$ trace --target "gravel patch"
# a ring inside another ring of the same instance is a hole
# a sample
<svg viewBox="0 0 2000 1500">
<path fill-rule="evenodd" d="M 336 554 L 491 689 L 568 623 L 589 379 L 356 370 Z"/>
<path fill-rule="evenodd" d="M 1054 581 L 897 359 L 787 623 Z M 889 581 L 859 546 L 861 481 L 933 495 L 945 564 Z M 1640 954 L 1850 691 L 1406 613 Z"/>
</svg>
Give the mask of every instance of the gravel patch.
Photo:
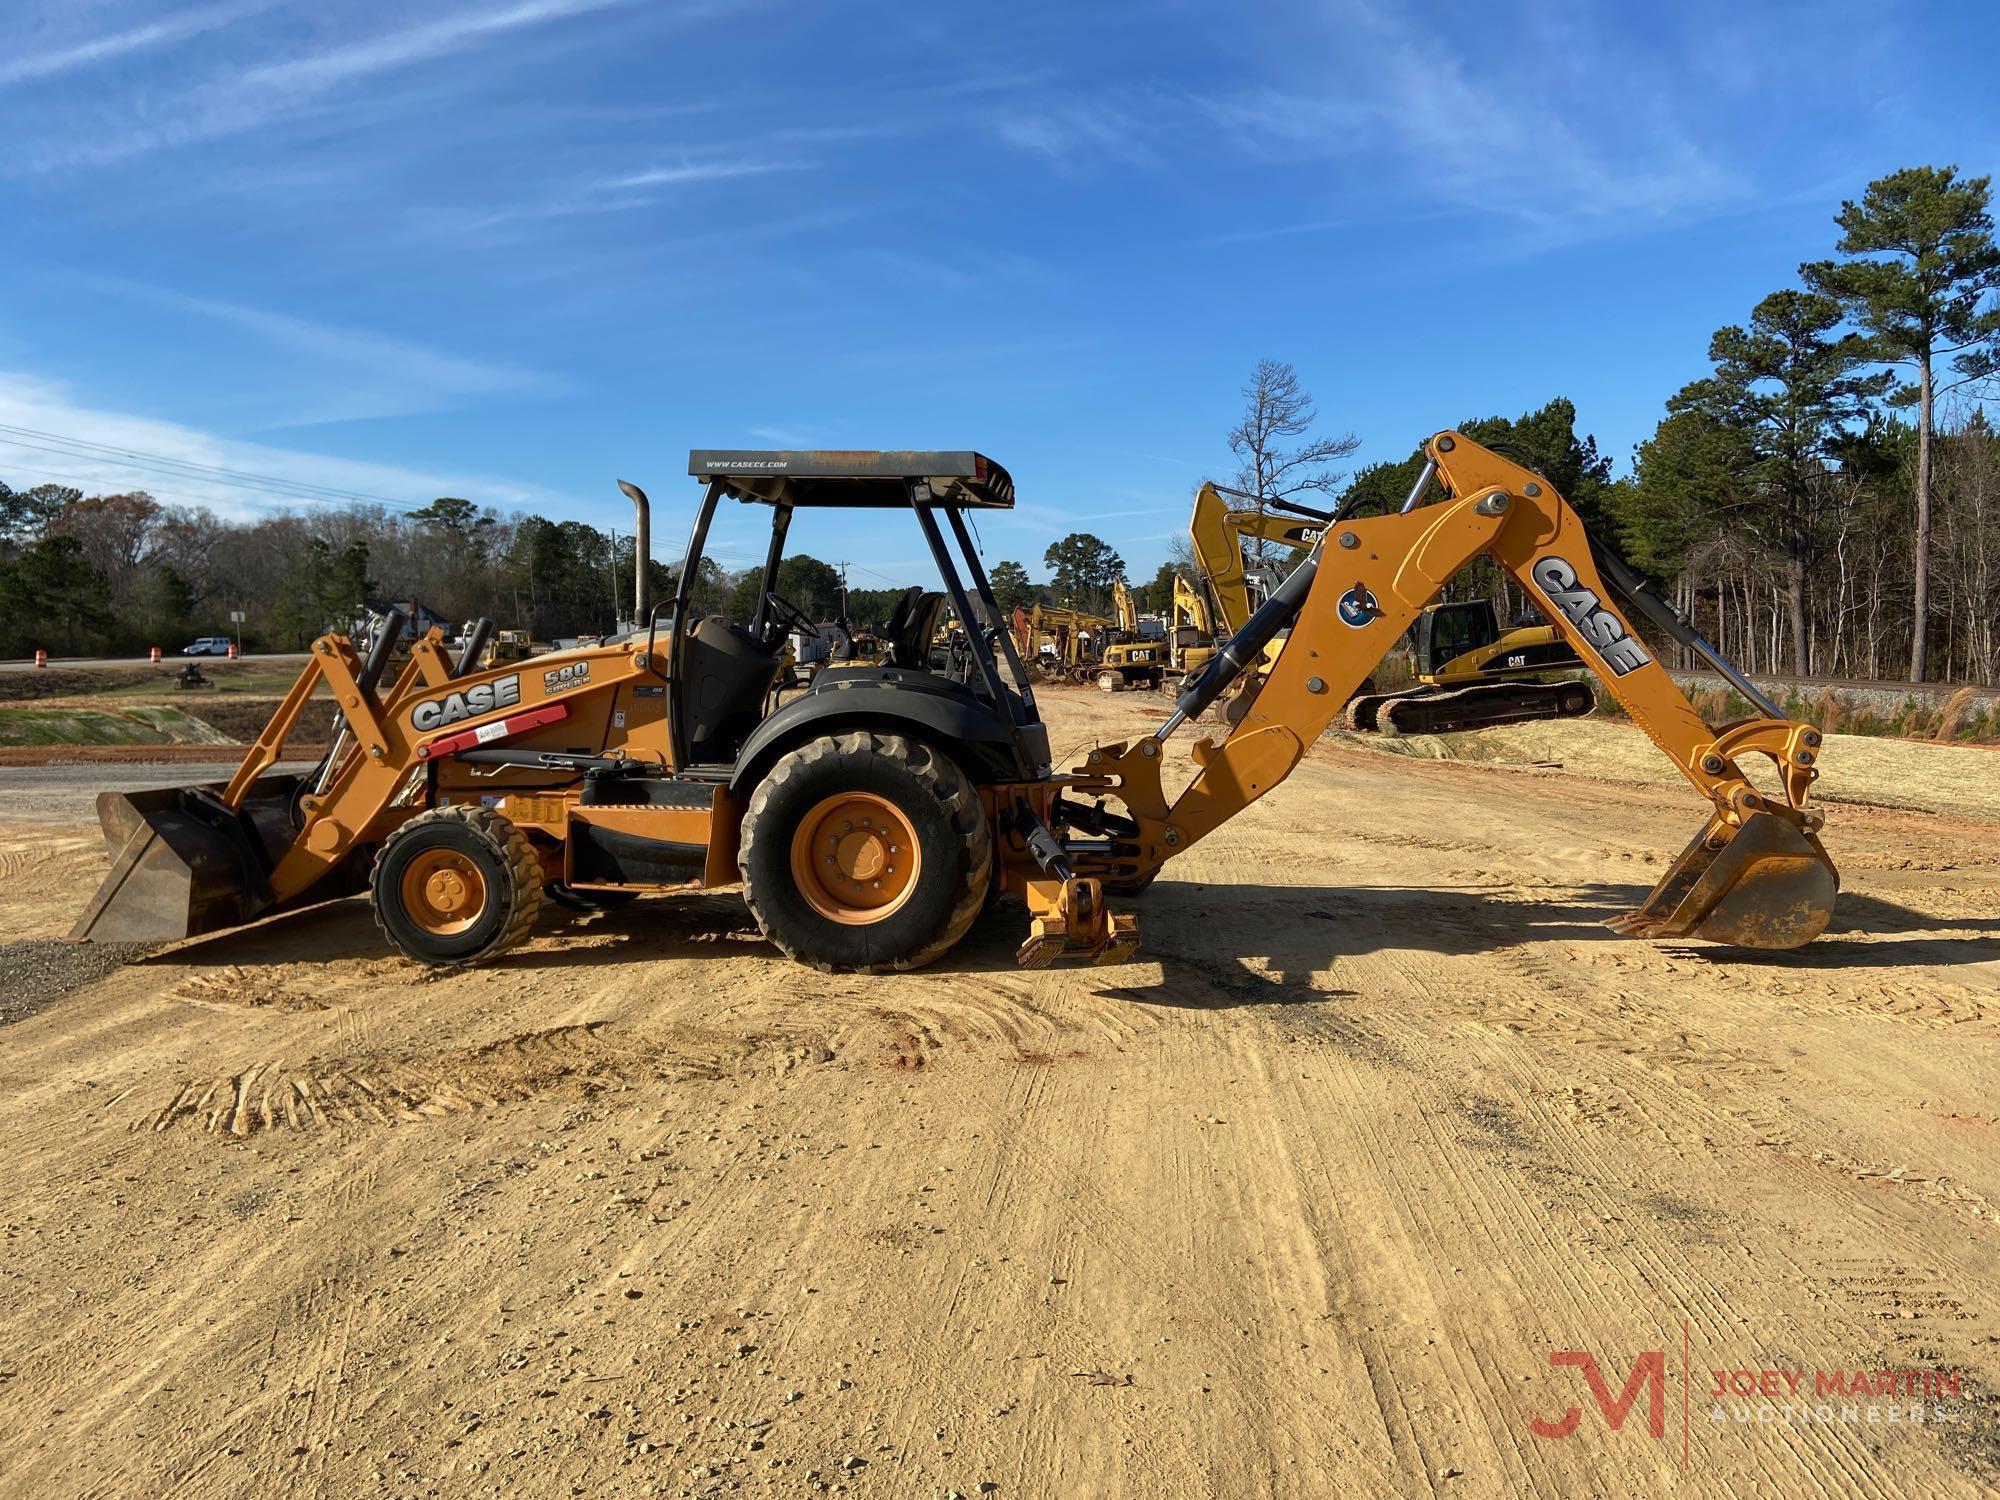
<svg viewBox="0 0 2000 1500">
<path fill-rule="evenodd" d="M 152 945 L 125 943 L 74 943 L 57 939 L 36 939 L 0 945 L 0 1024 L 12 1023 L 34 1014 L 66 993 L 98 981 L 124 965 L 152 951 Z"/>
</svg>

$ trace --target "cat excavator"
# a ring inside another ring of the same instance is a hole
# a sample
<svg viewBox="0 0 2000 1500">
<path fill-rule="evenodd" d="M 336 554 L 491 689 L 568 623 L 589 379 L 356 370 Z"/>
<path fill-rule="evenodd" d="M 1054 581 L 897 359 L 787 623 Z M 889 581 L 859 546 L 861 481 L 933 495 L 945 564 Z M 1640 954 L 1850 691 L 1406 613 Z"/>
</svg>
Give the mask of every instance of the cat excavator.
<svg viewBox="0 0 2000 1500">
<path fill-rule="evenodd" d="M 1386 728 L 1406 734 L 1455 732 L 1521 722 L 1587 715 L 1597 706 L 1588 684 L 1569 678 L 1545 680 L 1547 674 L 1580 670 L 1584 665 L 1554 626 L 1526 619 L 1503 631 L 1493 601 L 1486 598 L 1429 605 L 1417 618 L 1409 631 L 1415 686 L 1378 694 L 1371 678 L 1344 707 L 1341 722 L 1350 731 L 1371 732 Z M 1208 483 L 1198 493 L 1189 529 L 1194 552 L 1218 601 L 1226 627 L 1234 631 L 1285 577 L 1277 565 L 1245 563 L 1243 541 L 1257 538 L 1281 546 L 1294 556 L 1307 555 L 1336 514 L 1280 500 L 1257 509 L 1254 496 Z M 1234 714 L 1258 685 L 1254 678 L 1228 705 Z M 1225 493 L 1252 504 L 1230 509 L 1222 499 Z M 1266 670 L 1274 658 L 1278 642 L 1266 647 Z"/>
<path fill-rule="evenodd" d="M 297 681 L 228 783 L 99 797 L 112 866 L 71 936 L 149 942 L 212 933 L 364 891 L 387 943 L 414 961 L 444 968 L 489 962 L 532 935 L 545 898 L 598 907 L 740 884 L 754 920 L 779 951 L 825 971 L 916 969 L 953 949 L 996 891 L 1021 898 L 1030 916 L 1019 963 L 1119 962 L 1139 945 L 1138 923 L 1109 900 L 1142 891 L 1165 865 L 1283 783 L 1379 660 L 1465 564 L 1482 553 L 1509 571 L 1708 806 L 1708 819 L 1638 908 L 1609 924 L 1632 938 L 1700 938 L 1765 950 L 1806 944 L 1829 922 L 1838 882 L 1808 801 L 1822 739 L 1811 725 L 1787 719 L 1626 564 L 1593 542 L 1570 507 L 1542 477 L 1448 430 L 1427 441 L 1425 471 L 1401 514 L 1330 519 L 1307 555 L 1180 692 L 1159 729 L 1056 768 L 1025 665 L 995 601 L 965 517 L 1014 503 L 1007 470 L 976 452 L 694 452 L 688 470 L 704 487 L 676 590 L 638 631 L 594 645 L 480 669 L 481 639 L 451 659 L 434 629 L 389 673 L 402 624 L 392 613 L 364 651 L 339 633 L 319 637 Z M 785 633 L 811 620 L 780 593 L 764 591 L 748 624 L 693 615 L 691 592 L 715 509 L 725 499 L 769 507 L 772 536 L 762 577 L 776 578 L 796 508 L 907 509 L 928 545 L 946 594 L 924 593 L 901 617 L 885 664 L 829 667 L 782 702 L 774 691 Z M 1705 723 L 1611 599 L 1611 593 L 1723 674 L 1762 716 L 1713 728 Z M 1165 785 L 1166 744 L 1283 640 L 1261 691 L 1225 733 L 1193 744 L 1194 775 L 1175 792 Z M 332 746 L 304 773 L 280 770 L 288 739 L 322 688 L 338 719 Z M 930 627 L 943 596 L 964 626 L 969 664 L 961 675 L 926 670 Z M 1740 761 L 1773 761 L 1776 790 L 1751 782 Z"/>
<path fill-rule="evenodd" d="M 1212 611 L 1206 594 L 1177 571 L 1173 575 L 1173 611 L 1169 634 L 1170 664 L 1175 674 L 1182 676 L 1205 667 L 1215 654 L 1215 629 Z"/>
<path fill-rule="evenodd" d="M 1121 579 L 1114 581 L 1112 589 L 1117 625 L 1115 634 L 1096 665 L 1095 678 L 1100 690 L 1115 692 L 1131 688 L 1158 688 L 1163 684 L 1170 662 L 1171 650 L 1163 628 L 1158 635 L 1147 635 L 1128 585 Z"/>
</svg>

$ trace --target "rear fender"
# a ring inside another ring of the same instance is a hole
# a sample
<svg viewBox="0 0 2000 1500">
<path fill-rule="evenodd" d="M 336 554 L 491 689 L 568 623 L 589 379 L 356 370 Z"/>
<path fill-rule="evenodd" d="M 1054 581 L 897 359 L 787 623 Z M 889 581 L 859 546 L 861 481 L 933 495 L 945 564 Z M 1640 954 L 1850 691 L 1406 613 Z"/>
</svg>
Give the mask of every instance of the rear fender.
<svg viewBox="0 0 2000 1500">
<path fill-rule="evenodd" d="M 1020 779 L 1011 725 L 977 700 L 949 689 L 930 674 L 881 668 L 858 668 L 823 674 L 813 690 L 768 717 L 745 743 L 730 782 L 731 790 L 745 799 L 780 756 L 810 740 L 851 730 L 904 735 L 928 742 L 958 762 L 976 783 Z M 1036 723 L 1027 730 L 1030 756 L 1046 764 L 1046 729 Z"/>
</svg>

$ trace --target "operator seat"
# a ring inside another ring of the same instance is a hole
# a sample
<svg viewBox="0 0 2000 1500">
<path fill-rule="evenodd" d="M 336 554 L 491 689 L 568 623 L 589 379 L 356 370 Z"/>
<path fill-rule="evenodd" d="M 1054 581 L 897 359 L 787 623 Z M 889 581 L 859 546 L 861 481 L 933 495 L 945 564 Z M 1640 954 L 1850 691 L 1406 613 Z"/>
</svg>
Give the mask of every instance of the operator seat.
<svg viewBox="0 0 2000 1500">
<path fill-rule="evenodd" d="M 911 614 L 924 592 L 920 586 L 911 586 L 904 591 L 895 604 L 882 628 L 880 637 L 892 649 L 909 625 Z"/>
<path fill-rule="evenodd" d="M 918 595 L 901 630 L 891 636 L 890 662 L 893 666 L 918 670 L 929 670 L 930 645 L 945 601 L 942 592 L 914 590 Z"/>
<path fill-rule="evenodd" d="M 680 711 L 685 714 L 686 742 L 692 762 L 699 764 L 732 764 L 742 743 L 763 719 L 763 704 L 781 668 L 777 649 L 746 629 L 708 615 L 700 620 L 684 640 L 685 658 L 677 675 L 681 690 Z"/>
</svg>

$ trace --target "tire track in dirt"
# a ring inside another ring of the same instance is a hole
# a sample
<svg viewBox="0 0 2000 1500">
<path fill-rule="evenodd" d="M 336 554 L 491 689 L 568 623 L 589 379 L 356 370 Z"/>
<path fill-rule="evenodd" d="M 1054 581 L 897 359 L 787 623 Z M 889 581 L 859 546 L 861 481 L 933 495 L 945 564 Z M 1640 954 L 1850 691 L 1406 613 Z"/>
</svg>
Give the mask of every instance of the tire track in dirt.
<svg viewBox="0 0 2000 1500">
<path fill-rule="evenodd" d="M 261 1059 L 230 1072 L 181 1080 L 163 1105 L 133 1120 L 129 1128 L 157 1133 L 177 1129 L 241 1138 L 276 1129 L 311 1129 L 339 1125 L 417 1124 L 534 1097 L 566 1085 L 622 1080 L 621 1049 L 607 1046 L 600 1037 L 604 1023 L 586 1023 L 524 1034 L 432 1059 L 382 1062 L 359 1059 L 323 1059 L 288 1068 L 282 1058 Z"/>
</svg>

